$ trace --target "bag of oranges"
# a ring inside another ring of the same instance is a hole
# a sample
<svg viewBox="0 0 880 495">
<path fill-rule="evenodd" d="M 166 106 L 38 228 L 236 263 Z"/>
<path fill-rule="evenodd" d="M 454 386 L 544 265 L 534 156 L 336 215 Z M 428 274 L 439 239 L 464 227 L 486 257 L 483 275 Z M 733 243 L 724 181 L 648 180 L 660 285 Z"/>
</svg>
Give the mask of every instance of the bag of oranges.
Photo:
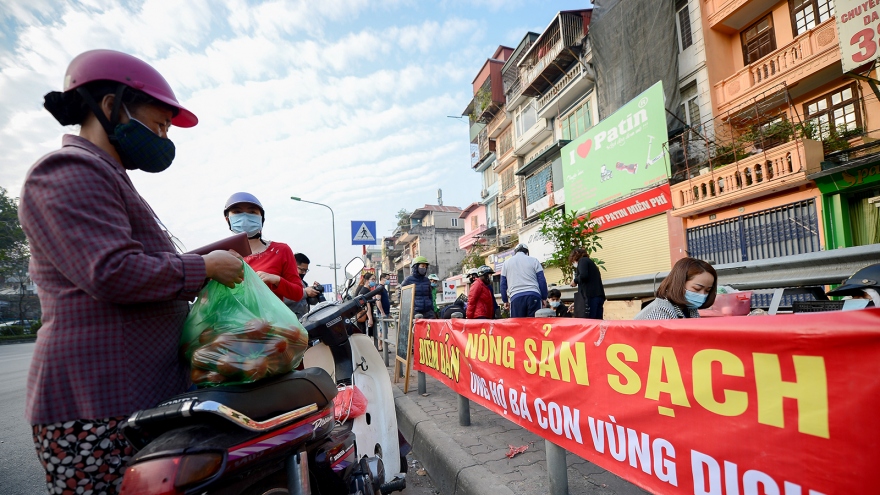
<svg viewBox="0 0 880 495">
<path fill-rule="evenodd" d="M 307 332 L 294 314 L 266 285 L 248 265 L 244 263 L 244 281 L 231 289 L 215 281 L 209 281 L 196 300 L 184 324 L 180 343 L 182 354 L 192 365 L 192 380 L 198 387 L 251 383 L 267 377 L 287 373 L 299 365 L 308 346 Z"/>
</svg>

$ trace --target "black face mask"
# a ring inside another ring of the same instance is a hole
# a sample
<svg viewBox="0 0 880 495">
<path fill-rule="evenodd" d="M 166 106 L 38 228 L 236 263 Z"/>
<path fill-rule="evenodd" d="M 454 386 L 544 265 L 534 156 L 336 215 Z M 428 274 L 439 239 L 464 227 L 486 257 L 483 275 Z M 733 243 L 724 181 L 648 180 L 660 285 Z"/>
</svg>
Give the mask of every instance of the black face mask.
<svg viewBox="0 0 880 495">
<path fill-rule="evenodd" d="M 138 169 L 151 173 L 156 173 L 166 170 L 171 164 L 175 156 L 175 146 L 170 139 L 160 137 L 144 124 L 132 118 L 127 109 L 125 110 L 130 119 L 127 123 L 114 125 L 108 121 L 100 107 L 89 92 L 84 87 L 80 87 L 76 90 L 91 109 L 106 132 L 111 143 L 116 149 L 119 155 L 123 166 L 128 170 Z M 116 89 L 114 107 L 110 115 L 113 122 L 118 122 L 119 110 L 123 108 L 122 99 L 126 88 L 125 84 L 120 84 Z"/>
<path fill-rule="evenodd" d="M 427 268 L 421 267 L 417 267 L 417 273 L 422 276 L 425 276 L 427 273 Z"/>
<path fill-rule="evenodd" d="M 127 169 L 139 169 L 149 173 L 157 173 L 166 170 L 171 164 L 175 156 L 175 146 L 170 139 L 160 137 L 140 121 L 130 117 L 127 123 L 117 125 L 114 130 L 115 140 L 111 139 L 120 156 L 123 166 Z"/>
</svg>

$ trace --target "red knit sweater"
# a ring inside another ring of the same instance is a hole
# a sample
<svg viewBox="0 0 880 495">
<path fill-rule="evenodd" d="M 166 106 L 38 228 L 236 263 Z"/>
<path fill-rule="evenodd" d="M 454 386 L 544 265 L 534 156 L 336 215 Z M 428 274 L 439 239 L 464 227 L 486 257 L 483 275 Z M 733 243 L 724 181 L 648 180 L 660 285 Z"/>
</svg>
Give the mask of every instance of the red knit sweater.
<svg viewBox="0 0 880 495">
<path fill-rule="evenodd" d="M 254 271 L 260 271 L 281 276 L 281 281 L 276 285 L 268 285 L 272 292 L 280 298 L 285 297 L 294 301 L 299 301 L 303 296 L 303 286 L 298 272 L 294 255 L 290 247 L 286 244 L 272 241 L 265 251 L 243 258 Z"/>
</svg>

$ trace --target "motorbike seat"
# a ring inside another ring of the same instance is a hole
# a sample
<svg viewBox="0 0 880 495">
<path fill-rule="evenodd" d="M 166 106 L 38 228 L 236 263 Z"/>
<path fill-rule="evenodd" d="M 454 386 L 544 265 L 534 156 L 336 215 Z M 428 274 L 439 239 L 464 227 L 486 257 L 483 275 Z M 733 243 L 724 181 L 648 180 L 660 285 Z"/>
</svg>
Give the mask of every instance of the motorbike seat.
<svg viewBox="0 0 880 495">
<path fill-rule="evenodd" d="M 225 405 L 257 421 L 262 421 L 314 403 L 321 409 L 330 404 L 337 393 L 337 387 L 328 373 L 321 368 L 313 367 L 248 384 L 207 388 L 185 393 L 167 400 L 163 404 L 179 402 L 183 399 L 195 399 L 201 402 L 214 401 Z"/>
</svg>

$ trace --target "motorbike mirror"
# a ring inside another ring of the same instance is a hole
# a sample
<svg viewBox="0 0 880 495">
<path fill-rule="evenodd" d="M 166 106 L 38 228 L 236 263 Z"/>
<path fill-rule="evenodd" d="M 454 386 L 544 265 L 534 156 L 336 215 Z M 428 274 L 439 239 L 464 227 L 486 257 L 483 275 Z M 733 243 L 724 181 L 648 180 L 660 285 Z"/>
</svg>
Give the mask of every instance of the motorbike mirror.
<svg viewBox="0 0 880 495">
<path fill-rule="evenodd" d="M 348 277 L 353 278 L 357 276 L 361 272 L 365 265 L 362 259 L 357 257 L 349 261 L 344 270 Z"/>
</svg>

